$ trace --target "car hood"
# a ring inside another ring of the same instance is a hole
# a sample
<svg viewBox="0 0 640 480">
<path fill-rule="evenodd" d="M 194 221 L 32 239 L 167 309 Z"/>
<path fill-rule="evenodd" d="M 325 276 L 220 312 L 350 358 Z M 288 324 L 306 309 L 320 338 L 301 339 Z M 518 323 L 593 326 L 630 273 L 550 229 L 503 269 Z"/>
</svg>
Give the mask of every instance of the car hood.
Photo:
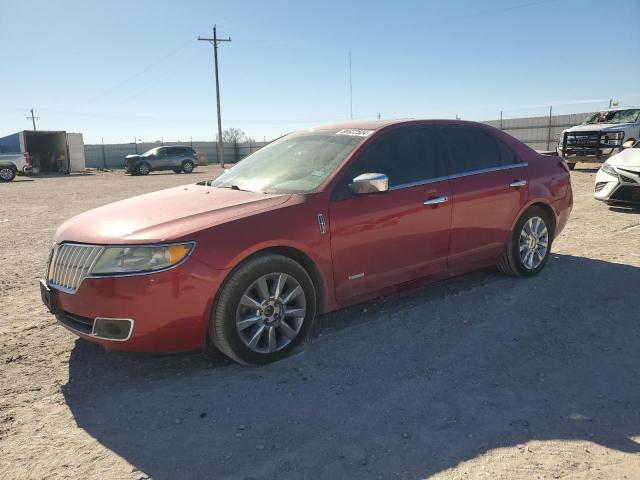
<svg viewBox="0 0 640 480">
<path fill-rule="evenodd" d="M 640 148 L 627 148 L 619 153 L 612 156 L 605 163 L 615 166 L 626 167 L 635 167 L 640 168 Z"/>
<path fill-rule="evenodd" d="M 138 154 L 130 154 L 125 156 L 125 159 L 128 159 L 141 158 L 142 156 Z"/>
<path fill-rule="evenodd" d="M 597 123 L 599 124 L 581 125 L 575 126 L 563 131 L 568 132 L 595 131 L 614 131 L 623 130 L 635 124 L 631 123 L 609 124 L 605 123 Z"/>
<path fill-rule="evenodd" d="M 91 210 L 72 218 L 61 225 L 56 232 L 54 239 L 57 243 L 68 241 L 101 244 L 146 243 L 163 242 L 187 237 L 194 232 L 241 217 L 274 208 L 287 202 L 291 195 L 275 195 L 219 188 L 193 184 L 146 194 L 110 204 Z"/>
</svg>

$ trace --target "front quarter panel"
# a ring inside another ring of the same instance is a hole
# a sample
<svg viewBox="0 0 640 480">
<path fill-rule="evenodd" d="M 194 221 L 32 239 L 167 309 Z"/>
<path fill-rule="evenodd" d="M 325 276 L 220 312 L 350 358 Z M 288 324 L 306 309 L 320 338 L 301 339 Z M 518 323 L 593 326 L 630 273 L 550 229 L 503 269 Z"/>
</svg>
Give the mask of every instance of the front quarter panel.
<svg viewBox="0 0 640 480">
<path fill-rule="evenodd" d="M 329 226 L 329 217 L 327 211 L 327 196 L 323 193 L 303 195 L 294 195 L 281 207 L 234 220 L 198 232 L 194 237 L 198 245 L 194 255 L 201 261 L 218 270 L 232 270 L 248 257 L 257 252 L 276 247 L 286 247 L 296 249 L 310 258 L 318 268 L 324 284 L 324 290 L 327 296 L 325 308 L 333 306 L 333 280 L 331 258 Z M 321 233 L 317 215 L 323 215 L 327 226 L 325 233 Z"/>
</svg>

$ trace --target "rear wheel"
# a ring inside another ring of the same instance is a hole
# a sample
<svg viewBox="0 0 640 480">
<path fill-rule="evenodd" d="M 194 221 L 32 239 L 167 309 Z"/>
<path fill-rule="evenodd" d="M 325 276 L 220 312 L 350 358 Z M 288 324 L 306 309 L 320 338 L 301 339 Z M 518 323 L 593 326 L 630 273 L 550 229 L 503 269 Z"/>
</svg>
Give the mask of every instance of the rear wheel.
<svg viewBox="0 0 640 480">
<path fill-rule="evenodd" d="M 189 160 L 185 160 L 182 164 L 182 171 L 185 173 L 190 173 L 193 171 L 194 167 L 195 166 L 193 161 Z"/>
<path fill-rule="evenodd" d="M 316 293 L 311 279 L 303 267 L 293 260 L 285 256 L 273 254 L 263 254 L 249 260 L 234 271 L 222 287 L 210 318 L 209 335 L 214 345 L 223 353 L 240 364 L 257 365 L 272 362 L 287 356 L 293 350 L 306 338 L 315 315 Z"/>
<path fill-rule="evenodd" d="M 8 182 L 13 180 L 15 178 L 16 174 L 15 170 L 12 167 L 8 166 L 4 166 L 0 167 L 0 181 Z"/>
<path fill-rule="evenodd" d="M 140 163 L 136 168 L 136 173 L 139 175 L 145 175 L 149 174 L 150 170 L 150 169 L 149 165 L 145 163 Z"/>
<path fill-rule="evenodd" d="M 548 215 L 542 208 L 534 206 L 528 209 L 517 222 L 503 255 L 498 263 L 498 267 L 501 272 L 508 275 L 529 277 L 539 273 L 545 266 L 549 258 L 551 245 L 553 237 L 553 225 Z"/>
</svg>

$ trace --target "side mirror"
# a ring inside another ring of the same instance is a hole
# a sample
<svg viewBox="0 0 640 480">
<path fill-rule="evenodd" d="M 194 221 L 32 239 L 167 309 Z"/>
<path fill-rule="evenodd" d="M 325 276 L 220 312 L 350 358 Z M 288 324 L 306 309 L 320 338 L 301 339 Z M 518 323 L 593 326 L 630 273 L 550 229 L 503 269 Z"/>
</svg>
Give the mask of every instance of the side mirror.
<svg viewBox="0 0 640 480">
<path fill-rule="evenodd" d="M 354 193 L 359 194 L 363 194 L 385 192 L 389 190 L 389 185 L 388 178 L 386 175 L 379 173 L 365 173 L 356 177 L 349 186 Z"/>
</svg>

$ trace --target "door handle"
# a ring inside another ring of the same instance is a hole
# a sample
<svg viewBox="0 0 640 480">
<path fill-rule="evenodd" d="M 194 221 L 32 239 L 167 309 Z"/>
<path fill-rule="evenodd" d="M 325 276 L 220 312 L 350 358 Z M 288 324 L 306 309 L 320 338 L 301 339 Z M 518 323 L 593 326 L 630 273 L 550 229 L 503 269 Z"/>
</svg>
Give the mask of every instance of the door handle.
<svg viewBox="0 0 640 480">
<path fill-rule="evenodd" d="M 447 202 L 450 199 L 446 196 L 441 196 L 437 197 L 434 197 L 427 200 L 423 202 L 425 206 L 426 205 L 435 205 Z"/>
<path fill-rule="evenodd" d="M 516 188 L 525 186 L 527 185 L 527 181 L 525 180 L 513 180 L 515 181 L 511 182 L 509 186 L 512 188 Z"/>
</svg>

